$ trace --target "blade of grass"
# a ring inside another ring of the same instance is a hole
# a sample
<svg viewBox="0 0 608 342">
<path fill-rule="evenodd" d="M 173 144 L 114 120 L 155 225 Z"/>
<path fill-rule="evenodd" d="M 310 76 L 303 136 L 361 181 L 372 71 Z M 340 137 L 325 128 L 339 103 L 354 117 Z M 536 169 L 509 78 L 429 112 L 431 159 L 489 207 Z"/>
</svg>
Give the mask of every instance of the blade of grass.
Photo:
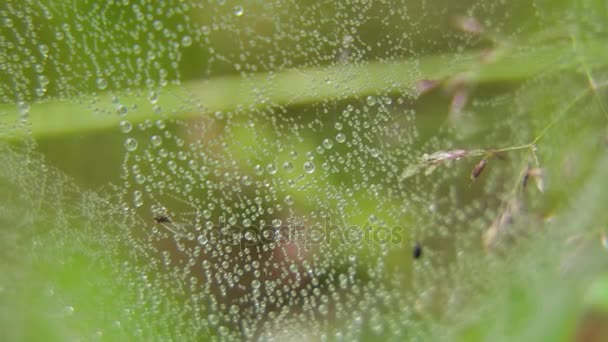
<svg viewBox="0 0 608 342">
<path fill-rule="evenodd" d="M 161 92 L 171 95 L 162 97 L 163 111 L 174 113 L 179 119 L 200 116 L 202 111 L 184 108 L 184 98 L 197 98 L 204 106 L 204 112 L 249 110 L 270 105 L 294 105 L 364 96 L 379 93 L 400 94 L 404 93 L 415 95 L 414 82 L 424 79 L 444 79 L 466 71 L 469 82 L 486 83 L 512 81 L 519 81 L 542 73 L 576 69 L 580 64 L 580 54 L 575 53 L 569 40 L 546 46 L 517 49 L 506 46 L 496 50 L 497 59 L 491 62 L 483 62 L 480 51 L 457 54 L 418 57 L 387 62 L 372 62 L 363 64 L 337 65 L 321 68 L 303 69 L 254 74 L 244 77 L 237 75 L 198 80 L 165 87 Z M 116 127 L 120 121 L 127 119 L 134 124 L 156 116 L 151 109 L 134 111 L 125 117 L 112 113 L 90 115 L 91 108 L 96 108 L 94 104 L 111 104 L 113 96 L 118 96 L 122 104 L 144 108 L 151 105 L 148 99 L 139 92 L 125 93 L 105 93 L 88 95 L 78 99 L 52 99 L 32 104 L 27 113 L 33 136 L 38 138 L 68 134 L 77 134 Z M 608 60 L 608 44 L 602 40 L 587 42 L 584 48 L 588 65 L 603 64 Z M 2 104 L 0 108 L 0 126 L 10 126 L 19 120 L 19 109 L 13 104 Z M 21 130 L 16 130 L 1 138 L 9 140 L 17 138 L 25 133 Z"/>
</svg>

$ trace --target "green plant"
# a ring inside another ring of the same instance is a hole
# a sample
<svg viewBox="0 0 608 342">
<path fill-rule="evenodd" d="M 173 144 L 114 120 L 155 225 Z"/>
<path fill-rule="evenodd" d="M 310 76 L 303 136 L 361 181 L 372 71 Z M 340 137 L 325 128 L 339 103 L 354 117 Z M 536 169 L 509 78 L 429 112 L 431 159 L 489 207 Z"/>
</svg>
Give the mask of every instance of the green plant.
<svg viewBox="0 0 608 342">
<path fill-rule="evenodd" d="M 0 336 L 7 340 L 123 339 L 232 339 L 551 340 L 608 336 L 602 330 L 608 300 L 605 199 L 608 134 L 606 100 L 606 4 L 593 0 L 491 2 L 471 0 L 447 5 L 439 1 L 417 4 L 338 2 L 233 3 L 167 2 L 146 4 L 126 1 L 105 4 L 56 2 L 6 3 L 0 7 L 0 160 L 1 208 Z"/>
</svg>

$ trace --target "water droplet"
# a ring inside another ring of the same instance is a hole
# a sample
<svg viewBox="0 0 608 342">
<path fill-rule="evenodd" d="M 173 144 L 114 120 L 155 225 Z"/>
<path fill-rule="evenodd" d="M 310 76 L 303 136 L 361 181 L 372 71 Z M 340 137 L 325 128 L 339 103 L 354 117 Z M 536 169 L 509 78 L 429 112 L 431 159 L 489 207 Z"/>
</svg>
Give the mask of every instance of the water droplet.
<svg viewBox="0 0 608 342">
<path fill-rule="evenodd" d="M 153 112 L 156 114 L 161 114 L 162 112 L 162 107 L 158 105 L 154 105 L 153 108 Z"/>
<path fill-rule="evenodd" d="M 137 141 L 133 138 L 127 138 L 125 141 L 124 145 L 126 149 L 126 150 L 131 152 L 136 150 L 138 146 L 138 145 Z"/>
<path fill-rule="evenodd" d="M 117 106 L 116 111 L 119 116 L 125 116 L 127 114 L 128 110 L 128 108 L 122 104 Z"/>
<path fill-rule="evenodd" d="M 100 77 L 101 78 L 97 78 L 96 83 L 96 85 L 99 90 L 103 90 L 107 88 L 107 81 L 105 79 Z"/>
<path fill-rule="evenodd" d="M 172 171 L 175 171 L 177 169 L 177 165 L 175 161 L 171 160 L 170 161 L 169 160 L 167 164 L 168 168 Z"/>
<path fill-rule="evenodd" d="M 292 163 L 288 161 L 283 163 L 283 169 L 288 172 L 289 172 L 293 171 L 294 167 Z"/>
<path fill-rule="evenodd" d="M 378 149 L 374 148 L 371 148 L 370 151 L 371 156 L 375 158 L 377 158 L 378 157 L 380 153 L 379 153 Z"/>
<path fill-rule="evenodd" d="M 135 180 L 137 184 L 144 184 L 146 181 L 146 177 L 142 174 L 139 174 L 135 175 Z"/>
<path fill-rule="evenodd" d="M 277 168 L 275 164 L 272 163 L 267 165 L 266 170 L 269 174 L 273 175 L 276 174 L 277 170 Z"/>
<path fill-rule="evenodd" d="M 159 96 L 157 91 L 151 90 L 148 95 L 148 99 L 151 104 L 156 104 L 158 102 Z"/>
<path fill-rule="evenodd" d="M 256 241 L 255 234 L 251 231 L 246 231 L 244 235 L 244 237 L 247 241 L 251 242 L 255 242 Z"/>
<path fill-rule="evenodd" d="M 210 314 L 208 317 L 208 319 L 209 323 L 213 326 L 217 324 L 219 322 L 219 318 L 214 314 Z"/>
<path fill-rule="evenodd" d="M 192 38 L 188 35 L 186 35 L 182 37 L 181 41 L 181 45 L 184 47 L 188 47 L 192 45 Z"/>
<path fill-rule="evenodd" d="M 22 118 L 27 118 L 28 115 L 30 110 L 30 106 L 28 103 L 21 101 L 20 100 L 17 104 L 19 112 Z"/>
<path fill-rule="evenodd" d="M 290 206 L 294 204 L 294 200 L 292 196 L 291 195 L 287 195 L 284 199 L 284 202 L 288 205 Z"/>
<path fill-rule="evenodd" d="M 368 96 L 366 99 L 366 101 L 367 105 L 372 106 L 374 106 L 376 103 L 376 99 L 372 96 Z"/>
<path fill-rule="evenodd" d="M 135 207 L 141 207 L 143 204 L 143 196 L 141 191 L 137 190 L 133 192 L 133 203 Z"/>
<path fill-rule="evenodd" d="M 122 133 L 129 133 L 132 129 L 132 124 L 128 121 L 124 120 L 120 122 L 119 126 Z"/>
<path fill-rule="evenodd" d="M 348 278 L 346 274 L 342 273 L 338 276 L 340 286 L 342 289 L 346 289 L 348 286 Z"/>
<path fill-rule="evenodd" d="M 163 23 L 161 21 L 157 20 L 156 19 L 153 23 L 153 26 L 155 30 L 160 31 L 163 27 Z"/>
<path fill-rule="evenodd" d="M 49 54 L 49 48 L 48 46 L 44 44 L 40 44 L 39 46 L 38 44 L 38 53 L 39 51 L 41 56 L 42 54 L 42 57 L 47 58 Z"/>
<path fill-rule="evenodd" d="M 314 172 L 315 171 L 315 167 L 314 163 L 308 161 L 304 163 L 304 170 L 305 172 L 310 174 Z"/>
<path fill-rule="evenodd" d="M 252 183 L 253 182 L 251 177 L 249 176 L 243 176 L 241 179 L 242 184 L 246 186 L 250 186 Z"/>
<path fill-rule="evenodd" d="M 336 136 L 336 141 L 339 143 L 344 143 L 346 139 L 345 135 L 342 133 L 338 133 Z"/>
<path fill-rule="evenodd" d="M 323 147 L 326 149 L 331 149 L 333 146 L 333 141 L 330 139 L 324 139 L 323 143 Z"/>
<path fill-rule="evenodd" d="M 67 316 L 71 316 L 74 312 L 75 310 L 73 306 L 69 305 L 64 308 L 64 314 Z"/>
<path fill-rule="evenodd" d="M 40 86 L 40 87 L 44 88 L 45 87 L 49 84 L 49 78 L 43 75 L 40 75 L 36 78 L 38 78 L 38 82 Z"/>
<path fill-rule="evenodd" d="M 244 14 L 244 10 L 242 6 L 239 5 L 234 7 L 234 14 L 237 16 L 242 16 Z"/>
<path fill-rule="evenodd" d="M 155 135 L 150 138 L 151 144 L 154 147 L 159 147 L 162 143 L 162 137 L 158 136 L 159 135 Z"/>
</svg>

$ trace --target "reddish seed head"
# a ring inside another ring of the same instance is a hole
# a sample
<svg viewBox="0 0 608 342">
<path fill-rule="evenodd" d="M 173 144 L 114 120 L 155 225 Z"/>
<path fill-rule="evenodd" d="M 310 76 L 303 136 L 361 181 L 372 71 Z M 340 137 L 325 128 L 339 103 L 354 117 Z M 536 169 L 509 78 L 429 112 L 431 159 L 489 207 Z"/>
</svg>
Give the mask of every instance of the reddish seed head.
<svg viewBox="0 0 608 342">
<path fill-rule="evenodd" d="M 416 89 L 419 96 L 424 94 L 436 88 L 440 85 L 440 82 L 436 80 L 423 79 L 416 82 Z"/>
<path fill-rule="evenodd" d="M 460 149 L 462 150 L 443 151 L 439 151 L 432 154 L 427 154 L 423 155 L 423 159 L 426 163 L 431 164 L 438 164 L 448 160 L 456 160 L 467 155 L 469 151 Z"/>
<path fill-rule="evenodd" d="M 483 25 L 476 19 L 472 17 L 457 17 L 454 22 L 457 29 L 467 33 L 478 35 L 482 34 L 484 31 Z"/>
<path fill-rule="evenodd" d="M 452 96 L 452 100 L 450 104 L 450 111 L 449 111 L 451 115 L 455 115 L 461 113 L 468 101 L 469 97 L 469 90 L 464 87 L 457 89 Z"/>
</svg>

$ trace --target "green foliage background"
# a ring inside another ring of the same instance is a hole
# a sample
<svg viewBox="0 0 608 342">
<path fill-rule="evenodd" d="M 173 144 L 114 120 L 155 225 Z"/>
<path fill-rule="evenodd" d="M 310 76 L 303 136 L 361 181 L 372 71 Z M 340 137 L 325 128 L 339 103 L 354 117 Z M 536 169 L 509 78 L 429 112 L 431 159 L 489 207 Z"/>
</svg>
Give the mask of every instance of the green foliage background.
<svg viewBox="0 0 608 342">
<path fill-rule="evenodd" d="M 210 55 L 195 46 L 185 52 L 177 69 L 168 72 L 184 76 L 181 84 L 167 84 L 165 94 L 200 94 L 209 113 L 261 106 L 250 90 L 252 83 L 264 90 L 272 103 L 301 112 L 325 101 L 358 101 L 371 94 L 396 94 L 412 90 L 412 84 L 421 79 L 445 79 L 466 71 L 474 88 L 473 99 L 481 102 L 500 96 L 501 101 L 476 111 L 473 122 L 460 122 L 464 130 L 476 125 L 475 133 L 453 138 L 455 146 L 470 150 L 505 149 L 506 161 L 492 160 L 485 173 L 505 172 L 504 183 L 519 192 L 523 168 L 535 155 L 544 171 L 545 193 L 529 189 L 529 209 L 509 227 L 516 237 L 499 252 L 470 251 L 471 265 L 436 287 L 449 291 L 468 291 L 472 293 L 458 314 L 408 317 L 383 316 L 397 328 L 381 336 L 388 339 L 556 341 L 587 333 L 599 334 L 596 340 L 607 339 L 608 311 L 607 237 L 608 169 L 608 104 L 606 100 L 608 48 L 608 3 L 597 0 L 534 1 L 512 1 L 479 7 L 468 15 L 492 22 L 485 12 L 507 10 L 514 15 L 492 34 L 501 43 L 494 63 L 480 63 L 480 51 L 491 46 L 490 39 L 471 39 L 445 35 L 445 13 L 458 13 L 470 9 L 474 1 L 445 2 L 432 0 L 418 10 L 426 12 L 420 30 L 410 38 L 412 54 L 377 50 L 365 60 L 345 66 L 309 60 L 305 54 L 289 59 L 290 64 L 277 72 L 262 68 L 246 77 L 227 67 L 204 65 Z M 178 295 L 165 283 L 151 289 L 137 288 L 137 265 L 148 260 L 133 260 L 138 254 L 125 245 L 124 231 L 139 223 L 124 215 L 109 183 L 120 183 L 124 136 L 116 130 L 121 117 L 83 113 L 96 90 L 95 84 L 75 84 L 69 89 L 49 89 L 42 99 L 32 94 L 33 78 L 25 74 L 17 91 L 11 92 L 14 76 L 3 68 L 1 117 L 0 168 L 0 336 L 4 340 L 66 340 L 88 334 L 92 326 L 98 327 L 98 338 L 112 340 L 137 339 L 192 338 L 185 315 Z M 423 138 L 439 135 L 450 119 L 444 115 L 451 99 L 436 91 L 413 102 L 417 124 Z M 136 77 L 128 74 L 94 96 L 102 103 L 109 103 L 116 93 L 124 102 L 143 107 L 150 106 L 145 94 L 124 90 L 144 85 L 120 83 Z M 467 176 L 476 160 L 457 161 L 462 168 L 461 187 L 472 187 L 470 196 L 476 196 L 475 187 L 484 185 L 483 177 L 472 184 Z M 320 13 L 344 10 L 338 3 L 319 9 L 318 26 L 321 36 L 346 23 L 324 22 Z M 68 14 L 34 24 L 41 41 L 45 41 L 45 26 L 54 27 L 64 20 L 88 24 Z M 216 50 L 227 55 L 237 50 L 229 36 L 212 37 Z M 154 117 L 152 111 L 141 110 L 128 117 L 133 124 L 141 123 Z M 363 41 L 374 42 L 383 28 L 369 27 L 360 35 Z M 167 111 L 180 108 L 182 99 L 177 95 L 162 103 Z M 19 92 L 30 106 L 26 117 L 20 116 L 24 109 L 12 95 Z M 329 78 L 354 90 L 348 94 L 322 81 Z M 75 66 L 72 73 L 88 73 L 93 66 L 86 62 Z M 200 113 L 181 110 L 176 116 L 184 120 L 196 118 Z M 271 58 L 262 46 L 252 54 L 260 61 Z M 253 138 L 243 131 L 235 145 L 251 143 Z M 523 137 L 512 132 L 523 126 L 528 128 L 531 136 Z M 403 75 L 400 87 L 389 82 L 395 74 Z M 88 10 L 94 4 L 84 1 L 75 12 Z M 399 263 L 412 263 L 406 249 Z M 36 14 L 42 4 L 24 4 Z M 250 6 L 246 19 L 255 18 L 255 6 Z M 168 15 L 166 25 L 178 25 L 178 20 Z M 0 35 L 10 38 L 11 30 L 3 28 Z M 213 16 L 215 9 L 211 8 L 199 16 Z M 512 128 L 494 127 L 499 120 Z M 132 321 L 118 321 L 127 312 Z M 273 137 L 271 127 L 261 133 Z M 234 36 L 249 34 L 233 29 Z M 370 332 L 363 339 L 379 338 Z M 101 64 L 112 64 L 101 55 Z M 197 339 L 213 338 L 212 332 Z M 70 51 L 57 55 L 67 59 Z M 119 14 L 107 18 L 122 20 Z M 296 50 L 295 43 L 284 50 Z M 360 216 L 366 218 L 370 206 Z"/>
</svg>

